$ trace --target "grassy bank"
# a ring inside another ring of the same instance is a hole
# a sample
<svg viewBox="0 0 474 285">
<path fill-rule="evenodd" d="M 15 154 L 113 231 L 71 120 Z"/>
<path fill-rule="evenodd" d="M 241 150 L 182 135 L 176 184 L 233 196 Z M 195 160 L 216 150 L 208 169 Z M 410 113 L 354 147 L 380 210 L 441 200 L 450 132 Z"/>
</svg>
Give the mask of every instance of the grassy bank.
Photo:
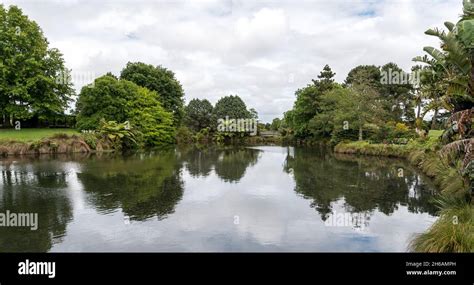
<svg viewBox="0 0 474 285">
<path fill-rule="evenodd" d="M 367 142 L 349 142 L 336 145 L 334 151 L 339 153 L 384 156 L 405 158 L 433 179 L 440 191 L 435 201 L 440 209 L 440 217 L 430 228 L 427 232 L 415 236 L 410 244 L 410 250 L 420 252 L 474 252 L 474 208 L 471 201 L 470 182 L 462 173 L 459 161 L 447 161 L 438 154 L 439 147 L 437 136 L 432 134 L 427 139 L 410 141 L 405 145 L 383 144 L 371 144 Z"/>
<path fill-rule="evenodd" d="M 78 153 L 83 153 L 107 151 L 111 149 L 110 142 L 106 140 L 97 138 L 96 136 L 88 134 L 82 134 L 73 129 L 23 129 L 18 131 L 9 129 L 11 130 L 0 130 L 0 156 L 32 155 L 41 154 L 55 154 Z"/>
<path fill-rule="evenodd" d="M 6 141 L 27 142 L 31 142 L 36 141 L 53 136 L 59 134 L 65 134 L 70 135 L 79 134 L 77 130 L 71 129 L 52 129 L 48 128 L 38 129 L 25 129 L 27 128 L 19 130 L 9 129 L 0 129 L 0 143 Z"/>
</svg>

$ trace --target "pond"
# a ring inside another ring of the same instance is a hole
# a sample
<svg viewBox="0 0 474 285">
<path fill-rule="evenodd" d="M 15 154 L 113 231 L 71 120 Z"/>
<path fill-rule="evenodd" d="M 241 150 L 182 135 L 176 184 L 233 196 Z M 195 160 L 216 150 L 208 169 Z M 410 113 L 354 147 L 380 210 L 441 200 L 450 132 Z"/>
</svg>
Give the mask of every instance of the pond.
<svg viewBox="0 0 474 285">
<path fill-rule="evenodd" d="M 436 219 L 437 209 L 432 200 L 436 190 L 431 181 L 403 160 L 373 157 L 362 157 L 334 154 L 322 148 L 310 148 L 265 146 L 240 148 L 177 149 L 120 156 L 116 155 L 88 155 L 5 158 L 0 161 L 0 213 L 36 213 L 38 217 L 37 230 L 27 227 L 0 227 L 0 251 L 5 252 L 150 252 L 161 251 L 172 252 L 287 251 L 334 252 L 392 252 L 405 251 L 412 236 L 426 230 Z"/>
</svg>

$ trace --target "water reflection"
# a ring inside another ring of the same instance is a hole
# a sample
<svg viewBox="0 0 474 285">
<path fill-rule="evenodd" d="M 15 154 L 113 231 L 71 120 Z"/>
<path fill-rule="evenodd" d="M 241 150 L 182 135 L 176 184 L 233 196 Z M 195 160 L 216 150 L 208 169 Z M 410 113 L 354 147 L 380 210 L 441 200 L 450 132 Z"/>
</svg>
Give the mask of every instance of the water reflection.
<svg viewBox="0 0 474 285">
<path fill-rule="evenodd" d="M 180 176 L 180 165 L 174 152 L 164 152 L 156 155 L 137 154 L 132 156 L 101 159 L 93 159 L 84 164 L 81 170 L 77 175 L 84 188 L 85 192 L 89 194 L 88 199 L 98 210 L 105 213 L 121 209 L 132 220 L 142 221 L 154 217 L 161 219 L 174 212 L 174 208 L 183 196 L 183 182 Z"/>
<path fill-rule="evenodd" d="M 0 251 L 292 251 L 404 251 L 409 235 L 425 230 L 434 220 L 436 209 L 431 202 L 434 189 L 428 180 L 402 160 L 335 155 L 324 149 L 268 147 L 242 148 L 191 148 L 135 154 L 123 156 L 111 155 L 71 156 L 12 159 L 0 160 L 0 212 L 34 212 L 39 214 L 39 230 L 0 228 Z M 334 227 L 329 225 L 336 213 L 353 215 L 351 227 Z"/>
<path fill-rule="evenodd" d="M 225 149 L 211 148 L 206 149 L 192 148 L 182 150 L 183 154 L 182 158 L 185 162 L 186 168 L 190 173 L 192 175 L 196 177 L 201 176 L 208 176 L 214 169 L 216 173 L 224 182 L 238 182 L 245 174 L 247 168 L 256 164 L 258 160 L 261 151 L 257 149 L 243 148 L 229 148 Z"/>
<path fill-rule="evenodd" d="M 37 213 L 39 218 L 38 221 L 38 229 L 33 231 L 25 227 L 12 227 L 10 228 L 0 227 L 0 251 L 5 252 L 39 252 L 48 251 L 54 242 L 60 242 L 65 233 L 67 224 L 72 220 L 72 208 L 65 189 L 67 184 L 66 179 L 67 174 L 62 167 L 55 162 L 49 161 L 42 161 L 38 163 L 30 164 L 21 164 L 11 160 L 5 160 L 1 162 L 0 191 L 0 213 L 5 213 L 8 211 L 15 213 Z"/>
<path fill-rule="evenodd" d="M 319 212 L 323 221 L 333 212 L 332 205 L 335 201 L 344 199 L 344 210 L 351 213 L 369 213 L 377 210 L 387 215 L 391 214 L 401 206 L 407 206 L 409 211 L 415 213 L 428 213 L 434 215 L 437 209 L 431 202 L 433 186 L 426 184 L 427 179 L 422 179 L 405 161 L 394 159 L 371 157 L 359 157 L 350 155 L 332 154 L 328 152 L 320 152 L 309 149 L 298 148 L 294 150 L 294 155 L 288 155 L 284 168 L 286 172 L 293 174 L 296 184 L 295 191 L 311 201 L 311 206 Z"/>
</svg>

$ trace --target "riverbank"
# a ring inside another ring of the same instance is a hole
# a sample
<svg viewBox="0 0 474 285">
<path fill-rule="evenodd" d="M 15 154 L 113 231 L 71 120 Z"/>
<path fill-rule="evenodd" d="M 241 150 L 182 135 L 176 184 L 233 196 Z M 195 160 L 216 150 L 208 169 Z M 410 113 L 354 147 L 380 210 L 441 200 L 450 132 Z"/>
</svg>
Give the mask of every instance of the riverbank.
<svg viewBox="0 0 474 285">
<path fill-rule="evenodd" d="M 13 140 L 9 141 L 0 141 L 0 156 L 21 155 L 50 154 L 79 153 L 84 153 L 91 152 L 91 148 L 84 140 L 84 139 L 76 135 L 57 134 L 51 137 L 33 141 L 17 141 Z"/>
<path fill-rule="evenodd" d="M 55 133 L 51 135 L 47 132 L 37 132 L 36 136 L 31 134 L 27 134 L 27 131 L 23 131 L 22 137 L 13 136 L 0 140 L 0 156 L 6 157 L 9 156 L 28 155 L 51 154 L 91 153 L 98 152 L 108 152 L 113 150 L 109 142 L 97 138 L 96 136 L 88 134 L 81 134 L 72 132 L 66 133 Z M 37 136 L 42 134 L 46 136 L 44 137 Z"/>
<path fill-rule="evenodd" d="M 439 208 L 440 217 L 430 228 L 427 232 L 415 236 L 410 244 L 410 250 L 418 252 L 474 252 L 474 208 L 471 197 L 470 181 L 462 172 L 459 167 L 459 163 L 455 161 L 447 161 L 438 154 L 439 147 L 436 138 L 429 138 L 425 140 L 412 140 L 405 145 L 383 144 L 372 144 L 368 142 L 354 142 L 340 143 L 333 148 L 336 153 L 393 157 L 404 158 L 420 169 L 428 176 L 432 178 L 440 191 L 436 201 Z"/>
</svg>

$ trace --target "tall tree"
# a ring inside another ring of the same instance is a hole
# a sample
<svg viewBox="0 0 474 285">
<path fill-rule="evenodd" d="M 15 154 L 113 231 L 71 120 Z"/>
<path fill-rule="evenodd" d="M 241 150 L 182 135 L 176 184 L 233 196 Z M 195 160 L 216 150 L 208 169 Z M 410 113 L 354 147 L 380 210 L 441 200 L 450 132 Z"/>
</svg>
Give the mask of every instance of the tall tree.
<svg viewBox="0 0 474 285">
<path fill-rule="evenodd" d="M 467 87 L 467 91 L 472 100 L 474 97 L 474 0 L 464 0 L 463 7 L 463 14 L 460 20 L 456 26 L 456 39 L 461 43 L 462 47 L 463 54 L 467 56 L 469 63 L 469 69 L 467 79 L 468 82 Z"/>
<path fill-rule="evenodd" d="M 351 80 L 351 86 L 348 88 L 343 88 L 327 94 L 324 100 L 328 100 L 330 105 L 334 106 L 332 115 L 335 127 L 339 130 L 341 129 L 346 130 L 345 125 L 349 129 L 353 129 L 358 130 L 358 139 L 363 141 L 363 131 L 367 124 L 372 123 L 380 123 L 385 116 L 381 98 L 378 92 L 374 87 L 373 70 L 362 68 L 352 73 Z"/>
<path fill-rule="evenodd" d="M 237 95 L 229 95 L 231 96 L 226 96 L 219 99 L 214 108 L 213 112 L 213 116 L 215 120 L 220 119 L 224 119 L 227 115 L 231 119 L 248 119 L 252 118 L 252 114 L 251 114 L 243 100 Z"/>
<path fill-rule="evenodd" d="M 258 113 L 254 108 L 250 108 L 249 110 L 251 117 L 252 118 L 257 120 L 258 118 Z"/>
<path fill-rule="evenodd" d="M 186 107 L 185 110 L 185 124 L 191 129 L 195 131 L 199 131 L 204 128 L 210 127 L 211 126 L 213 107 L 211 103 L 206 99 L 201 100 L 199 99 L 192 99 Z"/>
<path fill-rule="evenodd" d="M 292 121 L 287 124 L 294 129 L 295 135 L 298 138 L 305 138 L 310 136 L 311 132 L 308 127 L 309 122 L 320 110 L 320 97 L 326 92 L 334 88 L 335 84 L 333 79 L 335 75 L 327 64 L 317 77 L 318 79 L 313 79 L 311 84 L 296 91 L 296 100 L 293 107 Z"/>
<path fill-rule="evenodd" d="M 37 23 L 31 20 L 17 6 L 10 6 L 8 10 L 0 3 L 0 110 L 5 125 L 8 121 L 12 122 L 13 118 L 26 119 L 36 114 L 45 115 L 64 112 L 74 93 L 62 55 L 57 49 L 48 49 L 48 42 Z"/>
<path fill-rule="evenodd" d="M 323 68 L 323 69 L 318 76 L 317 75 L 318 80 L 312 80 L 314 85 L 318 86 L 319 87 L 321 92 L 324 92 L 332 88 L 335 81 L 334 78 L 336 74 L 332 70 L 329 65 L 326 64 Z"/>
<path fill-rule="evenodd" d="M 280 129 L 282 121 L 280 118 L 274 118 L 272 121 L 270 128 L 273 131 L 278 131 Z"/>
<path fill-rule="evenodd" d="M 179 125 L 184 117 L 184 91 L 179 81 L 175 77 L 175 75 L 172 71 L 161 66 L 155 66 L 139 62 L 128 62 L 126 66 L 121 73 L 120 78 L 131 81 L 140 86 L 147 88 L 152 91 L 156 91 L 157 98 L 165 109 L 173 113 L 174 125 Z"/>
<path fill-rule="evenodd" d="M 412 84 L 416 78 L 412 78 L 412 74 L 404 71 L 395 63 L 387 63 L 381 67 L 382 79 L 381 77 L 380 95 L 383 99 L 386 110 L 390 120 L 397 121 L 407 121 L 414 122 L 414 93 Z"/>
<path fill-rule="evenodd" d="M 365 73 L 367 78 L 365 83 L 378 90 L 380 89 L 382 75 L 381 74 L 379 67 L 378 67 L 374 65 L 360 65 L 350 70 L 345 80 L 344 84 L 348 86 L 351 86 L 357 78 L 361 73 L 359 72 L 363 72 Z"/>
</svg>

